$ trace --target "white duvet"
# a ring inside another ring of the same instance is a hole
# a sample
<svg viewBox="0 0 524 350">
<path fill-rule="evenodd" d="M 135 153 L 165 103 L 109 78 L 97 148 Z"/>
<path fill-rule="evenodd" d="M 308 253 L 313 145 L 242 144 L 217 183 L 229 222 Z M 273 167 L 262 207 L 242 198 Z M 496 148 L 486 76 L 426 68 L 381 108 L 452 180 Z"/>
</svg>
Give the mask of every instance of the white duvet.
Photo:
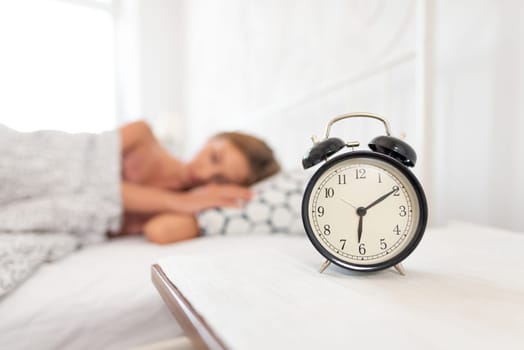
<svg viewBox="0 0 524 350">
<path fill-rule="evenodd" d="M 0 349 L 18 350 L 23 349 L 127 349 L 148 343 L 174 338 L 181 335 L 182 331 L 164 304 L 150 280 L 150 267 L 160 257 L 172 254 L 185 245 L 157 246 L 146 241 L 141 237 L 129 237 L 89 246 L 56 262 L 44 265 L 30 278 L 0 302 Z"/>
<path fill-rule="evenodd" d="M 97 134 L 82 133 L 73 134 L 57 131 L 18 132 L 0 124 L 0 298 L 29 277 L 41 264 L 61 258 L 79 246 L 106 240 L 106 231 L 118 231 L 122 210 L 120 191 L 120 141 L 118 133 L 114 131 Z"/>
</svg>

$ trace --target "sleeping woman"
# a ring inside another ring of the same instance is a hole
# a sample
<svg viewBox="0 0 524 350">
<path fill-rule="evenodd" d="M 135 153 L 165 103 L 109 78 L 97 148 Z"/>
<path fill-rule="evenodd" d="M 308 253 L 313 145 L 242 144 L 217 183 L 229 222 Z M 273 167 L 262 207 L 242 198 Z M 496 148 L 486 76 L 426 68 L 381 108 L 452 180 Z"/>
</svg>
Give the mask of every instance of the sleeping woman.
<svg viewBox="0 0 524 350">
<path fill-rule="evenodd" d="M 279 171 L 279 166 L 270 148 L 261 140 L 252 136 L 235 132 L 220 133 L 209 139 L 197 155 L 190 162 L 185 163 L 171 156 L 161 145 L 145 122 L 136 122 L 120 128 L 122 164 L 122 181 L 121 188 L 124 217 L 122 228 L 116 235 L 127 234 L 144 233 L 149 240 L 163 244 L 196 237 L 199 232 L 195 214 L 205 209 L 224 206 L 235 207 L 250 199 L 252 193 L 246 187 Z"/>
<path fill-rule="evenodd" d="M 248 186 L 279 171 L 279 166 L 270 148 L 262 141 L 252 136 L 234 132 L 220 133 L 209 139 L 199 153 L 189 162 L 184 162 L 171 156 L 161 145 L 145 122 L 134 122 L 119 129 L 99 134 L 72 134 L 56 131 L 18 132 L 0 124 L 0 233 L 71 233 L 81 245 L 101 241 L 110 236 L 144 233 L 150 241 L 163 244 L 196 237 L 199 231 L 195 215 L 206 208 L 240 206 L 252 196 Z"/>
</svg>

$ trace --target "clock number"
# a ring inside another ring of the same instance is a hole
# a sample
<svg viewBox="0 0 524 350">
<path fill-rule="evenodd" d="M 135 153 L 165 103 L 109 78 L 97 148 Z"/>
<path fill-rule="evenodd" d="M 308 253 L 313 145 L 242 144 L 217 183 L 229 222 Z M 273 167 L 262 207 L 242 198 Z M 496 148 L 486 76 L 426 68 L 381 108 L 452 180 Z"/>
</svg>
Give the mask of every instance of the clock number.
<svg viewBox="0 0 524 350">
<path fill-rule="evenodd" d="M 317 209 L 317 212 L 319 217 L 323 217 L 325 213 L 325 210 L 323 206 L 319 206 Z"/>
<path fill-rule="evenodd" d="M 346 175 L 344 174 L 339 174 L 338 177 L 338 184 L 343 185 L 341 184 L 346 184 Z"/>
<path fill-rule="evenodd" d="M 378 173 L 378 183 L 382 183 L 381 173 Z"/>
<path fill-rule="evenodd" d="M 366 253 L 365 244 L 363 243 L 362 242 L 359 246 L 359 252 L 361 255 L 365 255 Z"/>
<path fill-rule="evenodd" d="M 397 233 L 396 234 L 396 235 L 400 235 L 400 229 L 398 223 L 393 230 L 393 232 Z"/>
<path fill-rule="evenodd" d="M 394 196 L 400 196 L 399 189 L 399 187 L 397 186 L 393 186 L 393 188 L 391 188 L 395 191 L 393 195 Z"/>
<path fill-rule="evenodd" d="M 324 235 L 328 235 L 332 232 L 331 231 L 330 225 L 327 224 L 325 225 L 324 226 Z"/>
<path fill-rule="evenodd" d="M 400 205 L 402 206 L 399 206 L 399 211 L 400 209 L 399 216 L 403 217 L 407 215 L 406 207 L 404 205 Z"/>
<path fill-rule="evenodd" d="M 330 187 L 331 188 L 325 188 L 325 198 L 332 198 L 334 195 L 334 189 Z"/>
<path fill-rule="evenodd" d="M 387 247 L 387 243 L 386 243 L 384 238 L 380 239 L 380 249 L 385 250 Z"/>
<path fill-rule="evenodd" d="M 344 250 L 346 242 L 346 239 L 340 239 L 340 243 L 342 243 L 342 245 L 341 249 Z"/>
<path fill-rule="evenodd" d="M 356 175 L 356 179 L 365 179 L 366 177 L 366 169 L 362 168 L 358 168 L 360 169 L 355 169 Z"/>
</svg>

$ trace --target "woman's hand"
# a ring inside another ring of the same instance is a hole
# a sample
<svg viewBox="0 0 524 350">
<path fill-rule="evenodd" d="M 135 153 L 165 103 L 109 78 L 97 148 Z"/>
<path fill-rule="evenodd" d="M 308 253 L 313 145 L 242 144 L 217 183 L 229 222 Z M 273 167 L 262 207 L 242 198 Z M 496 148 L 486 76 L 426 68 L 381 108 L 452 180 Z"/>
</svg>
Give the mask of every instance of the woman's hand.
<svg viewBox="0 0 524 350">
<path fill-rule="evenodd" d="M 253 194 L 249 189 L 238 185 L 222 184 L 210 184 L 198 187 L 190 191 L 181 194 L 182 198 L 182 203 L 176 203 L 183 208 L 183 212 L 193 214 L 206 209 L 220 207 L 241 207 L 244 203 L 252 198 Z"/>
</svg>

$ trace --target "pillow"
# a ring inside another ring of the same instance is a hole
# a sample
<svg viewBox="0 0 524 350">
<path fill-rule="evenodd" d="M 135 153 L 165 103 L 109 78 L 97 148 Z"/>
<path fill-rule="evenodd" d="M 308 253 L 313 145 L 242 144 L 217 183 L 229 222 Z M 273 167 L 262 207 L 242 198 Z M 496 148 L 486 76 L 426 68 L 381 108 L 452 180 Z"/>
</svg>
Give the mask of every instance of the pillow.
<svg viewBox="0 0 524 350">
<path fill-rule="evenodd" d="M 222 208 L 210 209 L 202 212 L 197 216 L 202 235 L 223 235 L 257 233 L 281 233 L 300 234 L 304 233 L 301 217 L 301 200 L 308 176 L 302 171 L 294 171 L 292 172 L 282 172 L 253 186 L 254 198 L 241 208 Z"/>
</svg>

